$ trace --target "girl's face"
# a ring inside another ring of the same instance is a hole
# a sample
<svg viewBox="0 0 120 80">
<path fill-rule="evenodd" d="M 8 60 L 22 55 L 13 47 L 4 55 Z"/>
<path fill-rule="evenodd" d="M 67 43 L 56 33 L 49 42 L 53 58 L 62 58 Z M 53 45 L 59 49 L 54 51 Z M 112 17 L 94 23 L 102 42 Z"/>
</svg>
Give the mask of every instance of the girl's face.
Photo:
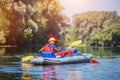
<svg viewBox="0 0 120 80">
<path fill-rule="evenodd" d="M 53 41 L 49 41 L 50 44 L 55 44 L 55 42 Z"/>
</svg>

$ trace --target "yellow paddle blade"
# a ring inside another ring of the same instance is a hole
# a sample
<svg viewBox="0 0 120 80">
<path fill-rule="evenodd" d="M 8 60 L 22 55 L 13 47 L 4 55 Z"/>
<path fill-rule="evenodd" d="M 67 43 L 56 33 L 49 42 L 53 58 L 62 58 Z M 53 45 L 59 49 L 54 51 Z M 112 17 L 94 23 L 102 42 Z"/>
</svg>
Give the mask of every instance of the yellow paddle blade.
<svg viewBox="0 0 120 80">
<path fill-rule="evenodd" d="M 28 61 L 34 57 L 32 56 L 27 56 L 23 58 L 22 57 L 22 62 Z"/>
<path fill-rule="evenodd" d="M 77 46 L 81 44 L 82 42 L 82 40 L 80 40 L 72 42 L 69 46 Z"/>
</svg>

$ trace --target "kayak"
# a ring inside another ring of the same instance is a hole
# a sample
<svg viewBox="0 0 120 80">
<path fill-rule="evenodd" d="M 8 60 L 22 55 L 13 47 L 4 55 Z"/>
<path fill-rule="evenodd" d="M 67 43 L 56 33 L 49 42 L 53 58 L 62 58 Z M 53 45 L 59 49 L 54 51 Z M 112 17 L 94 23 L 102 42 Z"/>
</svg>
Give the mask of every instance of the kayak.
<svg viewBox="0 0 120 80">
<path fill-rule="evenodd" d="M 51 53 L 49 56 L 46 52 L 47 55 L 43 54 L 45 55 L 39 56 L 34 56 L 30 61 L 30 63 L 37 65 L 44 65 L 57 64 L 67 64 L 80 63 L 85 63 L 90 62 L 91 58 L 92 60 L 93 55 L 89 53 L 84 53 L 76 55 L 71 55 L 63 57 L 56 58 L 56 57 L 52 55 L 50 55 L 54 53 Z"/>
</svg>

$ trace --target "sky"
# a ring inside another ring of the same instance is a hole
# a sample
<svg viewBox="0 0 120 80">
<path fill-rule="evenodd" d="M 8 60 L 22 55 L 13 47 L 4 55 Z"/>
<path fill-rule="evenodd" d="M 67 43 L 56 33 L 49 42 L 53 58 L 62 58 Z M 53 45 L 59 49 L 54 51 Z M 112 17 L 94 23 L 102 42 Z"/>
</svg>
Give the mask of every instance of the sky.
<svg viewBox="0 0 120 80">
<path fill-rule="evenodd" d="M 117 15 L 120 15 L 120 0 L 59 0 L 60 4 L 64 7 L 64 10 L 61 12 L 66 15 L 71 19 L 72 19 L 72 17 L 74 14 L 84 12 L 96 10 L 97 11 L 115 11 L 119 14 Z"/>
</svg>

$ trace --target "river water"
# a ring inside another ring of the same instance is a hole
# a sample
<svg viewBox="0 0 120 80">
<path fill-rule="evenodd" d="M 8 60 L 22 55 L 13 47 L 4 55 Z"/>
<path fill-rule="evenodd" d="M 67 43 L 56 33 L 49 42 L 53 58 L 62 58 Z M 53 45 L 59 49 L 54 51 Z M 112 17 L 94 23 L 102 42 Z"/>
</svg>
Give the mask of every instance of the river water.
<svg viewBox="0 0 120 80">
<path fill-rule="evenodd" d="M 17 52 L 19 50 L 15 48 L 0 48 L 0 80 L 18 80 L 22 79 L 21 76 L 22 71 L 21 62 L 20 63 L 21 59 L 21 55 Z"/>
<path fill-rule="evenodd" d="M 120 77 L 120 48 L 116 48 L 100 47 L 99 48 L 95 47 L 78 47 L 77 49 L 82 53 L 92 53 L 94 56 L 94 60 L 95 58 L 98 62 L 99 60 L 99 64 L 85 63 L 72 64 L 56 65 L 40 65 L 36 66 L 31 64 L 24 64 L 20 62 L 22 60 L 20 59 L 22 56 L 31 55 L 36 55 L 37 51 L 39 48 L 24 49 L 12 48 L 0 48 L 0 80 L 120 80 L 119 75 Z"/>
</svg>

